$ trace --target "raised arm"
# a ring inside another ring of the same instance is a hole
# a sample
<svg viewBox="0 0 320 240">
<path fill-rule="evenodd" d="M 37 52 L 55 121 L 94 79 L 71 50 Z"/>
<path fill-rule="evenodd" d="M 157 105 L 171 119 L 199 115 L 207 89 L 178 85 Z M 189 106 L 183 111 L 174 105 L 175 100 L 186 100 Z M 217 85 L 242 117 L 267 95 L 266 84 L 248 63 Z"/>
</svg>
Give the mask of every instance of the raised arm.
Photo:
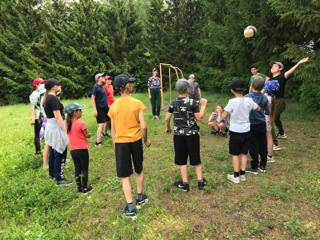
<svg viewBox="0 0 320 240">
<path fill-rule="evenodd" d="M 290 69 L 291 70 L 286 71 L 284 75 L 287 80 L 300 65 L 305 63 L 308 62 L 309 58 L 310 57 L 306 57 L 302 59 Z"/>
</svg>

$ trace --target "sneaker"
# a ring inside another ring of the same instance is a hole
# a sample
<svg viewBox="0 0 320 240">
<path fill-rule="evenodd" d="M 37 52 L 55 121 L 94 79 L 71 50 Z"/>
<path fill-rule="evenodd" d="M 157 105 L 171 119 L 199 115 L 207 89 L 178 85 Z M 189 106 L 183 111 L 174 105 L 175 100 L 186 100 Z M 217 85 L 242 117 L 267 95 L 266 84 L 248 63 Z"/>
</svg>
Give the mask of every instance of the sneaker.
<svg viewBox="0 0 320 240">
<path fill-rule="evenodd" d="M 240 177 L 234 177 L 234 175 L 232 174 L 228 174 L 227 177 L 227 179 L 234 183 L 240 183 Z"/>
<path fill-rule="evenodd" d="M 102 146 L 102 142 L 97 143 L 99 142 L 95 142 L 95 147 L 101 147 Z"/>
<path fill-rule="evenodd" d="M 244 174 L 245 175 L 240 175 L 240 181 L 246 181 L 246 175 Z"/>
<path fill-rule="evenodd" d="M 275 151 L 277 151 L 282 150 L 280 149 L 282 148 L 277 145 L 273 145 L 273 150 Z"/>
<path fill-rule="evenodd" d="M 270 163 L 274 163 L 275 161 L 274 157 L 271 157 L 267 156 L 267 162 Z"/>
<path fill-rule="evenodd" d="M 174 184 L 174 186 L 178 188 L 182 191 L 185 192 L 189 192 L 190 190 L 189 184 L 185 184 L 181 181 L 176 181 Z"/>
<path fill-rule="evenodd" d="M 279 139 L 287 139 L 287 135 L 285 134 L 278 134 L 277 137 Z"/>
<path fill-rule="evenodd" d="M 255 175 L 259 174 L 258 173 L 258 169 L 256 169 L 249 167 L 251 168 L 247 168 L 246 171 L 246 172 L 251 173 Z"/>
<path fill-rule="evenodd" d="M 88 188 L 83 188 L 82 193 L 85 195 L 90 194 L 88 193 L 92 192 L 93 188 L 90 186 L 86 187 Z"/>
<path fill-rule="evenodd" d="M 204 178 L 203 177 L 203 181 L 198 181 L 198 188 L 199 190 L 203 190 L 204 188 L 207 184 L 207 180 Z"/>
<path fill-rule="evenodd" d="M 125 218 L 130 218 L 128 219 L 135 220 L 137 217 L 136 211 L 135 207 L 134 209 L 130 211 L 127 205 L 124 210 L 123 214 Z"/>
<path fill-rule="evenodd" d="M 260 166 L 258 169 L 260 172 L 265 173 L 266 171 L 266 167 L 264 166 Z"/>
<path fill-rule="evenodd" d="M 147 203 L 148 203 L 148 200 L 147 195 L 143 194 L 142 195 L 142 199 L 139 200 L 136 196 L 136 208 L 139 209 Z"/>
<path fill-rule="evenodd" d="M 73 183 L 73 181 L 71 180 L 63 179 L 61 180 L 56 182 L 56 185 L 59 186 L 67 186 Z"/>
</svg>

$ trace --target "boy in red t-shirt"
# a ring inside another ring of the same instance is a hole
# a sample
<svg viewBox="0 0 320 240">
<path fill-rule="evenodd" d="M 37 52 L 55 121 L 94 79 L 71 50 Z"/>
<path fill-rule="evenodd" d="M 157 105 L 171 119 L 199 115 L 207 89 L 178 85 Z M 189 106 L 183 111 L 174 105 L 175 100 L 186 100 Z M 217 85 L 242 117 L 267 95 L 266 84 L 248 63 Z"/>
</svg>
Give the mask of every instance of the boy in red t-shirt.
<svg viewBox="0 0 320 240">
<path fill-rule="evenodd" d="M 70 152 L 74 163 L 75 169 L 75 177 L 79 193 L 80 192 L 84 193 L 88 193 L 92 190 L 92 186 L 88 186 L 88 171 L 89 163 L 88 142 L 86 138 L 90 138 L 91 134 L 87 129 L 85 123 L 79 120 L 81 118 L 82 114 L 83 105 L 72 103 L 65 107 L 65 111 L 67 114 L 67 135 L 68 133 Z"/>
<path fill-rule="evenodd" d="M 112 85 L 112 77 L 107 75 L 105 77 L 106 83 L 103 87 L 107 95 L 107 101 L 108 109 L 110 109 L 110 107 L 114 101 L 114 89 Z M 109 136 L 108 132 L 107 134 L 107 129 L 111 130 L 111 125 L 110 118 L 107 114 L 106 121 L 106 125 L 104 125 L 103 131 L 102 135 L 105 136 Z"/>
</svg>

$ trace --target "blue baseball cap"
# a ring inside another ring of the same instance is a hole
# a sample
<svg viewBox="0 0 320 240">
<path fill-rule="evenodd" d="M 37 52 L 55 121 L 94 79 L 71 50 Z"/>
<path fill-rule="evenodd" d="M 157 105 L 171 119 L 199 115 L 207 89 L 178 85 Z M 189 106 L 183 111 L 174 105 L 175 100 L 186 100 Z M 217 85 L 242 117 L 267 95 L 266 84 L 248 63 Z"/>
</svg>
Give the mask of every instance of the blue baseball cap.
<svg viewBox="0 0 320 240">
<path fill-rule="evenodd" d="M 78 110 L 80 110 L 84 108 L 84 105 L 75 103 L 71 103 L 67 105 L 64 109 L 65 112 L 69 114 L 71 114 Z"/>
</svg>

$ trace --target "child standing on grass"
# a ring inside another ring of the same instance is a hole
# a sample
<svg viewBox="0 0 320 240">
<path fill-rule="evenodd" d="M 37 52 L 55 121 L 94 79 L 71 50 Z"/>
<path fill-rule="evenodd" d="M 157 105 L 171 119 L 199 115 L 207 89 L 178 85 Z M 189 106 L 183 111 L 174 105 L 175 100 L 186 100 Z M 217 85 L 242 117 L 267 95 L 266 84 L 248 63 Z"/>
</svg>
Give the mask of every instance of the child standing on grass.
<svg viewBox="0 0 320 240">
<path fill-rule="evenodd" d="M 244 81 L 240 80 L 234 80 L 231 85 L 231 92 L 234 94 L 235 98 L 229 100 L 227 105 L 223 114 L 222 120 L 226 119 L 230 114 L 230 123 L 229 132 L 230 136 L 229 143 L 229 152 L 232 157 L 234 173 L 227 175 L 227 179 L 234 183 L 239 183 L 246 180 L 245 173 L 247 165 L 247 156 L 249 148 L 250 142 L 250 124 L 249 115 L 252 110 L 258 110 L 261 108 L 251 99 L 243 96 L 246 89 L 246 85 Z"/>
<path fill-rule="evenodd" d="M 124 216 L 128 218 L 135 219 L 136 217 L 136 208 L 140 208 L 149 201 L 144 192 L 144 182 L 143 159 L 143 150 L 142 139 L 147 147 L 151 146 L 151 142 L 147 136 L 147 125 L 144 118 L 144 113 L 145 105 L 140 101 L 132 97 L 131 94 L 133 91 L 133 82 L 136 78 L 130 78 L 123 74 L 122 74 L 115 77 L 114 85 L 116 89 L 120 91 L 121 96 L 112 104 L 109 111 L 109 115 L 111 119 L 111 133 L 113 141 L 115 144 L 115 152 L 117 176 L 121 178 L 123 190 L 127 204 L 124 210 Z M 136 174 L 136 183 L 137 187 L 136 204 L 133 204 L 130 177 L 133 172 L 132 163 Z"/>
<path fill-rule="evenodd" d="M 266 124 L 266 119 L 265 115 L 270 115 L 269 104 L 267 97 L 261 92 L 264 89 L 265 79 L 259 76 L 255 76 L 252 82 L 251 86 L 252 92 L 251 92 L 245 96 L 250 98 L 257 104 L 261 107 L 262 111 L 250 111 L 250 125 L 251 141 L 249 151 L 250 151 L 250 155 L 252 159 L 251 163 L 251 167 L 246 169 L 246 171 L 254 174 L 258 174 L 258 171 L 262 172 L 266 172 L 267 158 L 267 147 Z"/>
<path fill-rule="evenodd" d="M 208 126 L 212 129 L 211 134 L 226 134 L 226 128 L 225 121 L 220 121 L 220 120 L 222 117 L 223 110 L 221 105 L 217 105 L 214 112 L 212 112 L 208 120 Z"/>
<path fill-rule="evenodd" d="M 199 128 L 196 121 L 202 119 L 204 117 L 207 100 L 203 98 L 200 99 L 201 108 L 196 100 L 188 98 L 189 82 L 185 79 L 181 79 L 176 82 L 176 89 L 180 96 L 170 104 L 166 117 L 166 121 L 167 133 L 171 133 L 170 121 L 172 116 L 174 117 L 174 138 L 175 164 L 179 166 L 182 180 L 175 182 L 174 186 L 178 188 L 182 191 L 187 192 L 190 190 L 188 176 L 188 170 L 187 161 L 189 156 L 190 165 L 195 166 L 195 171 L 198 181 L 198 188 L 202 191 L 207 184 L 206 179 L 202 175 L 202 166 L 200 156 L 200 143 Z"/>
<path fill-rule="evenodd" d="M 272 130 L 274 123 L 274 119 L 275 101 L 274 92 L 278 91 L 279 87 L 279 82 L 274 80 L 270 80 L 265 83 L 264 90 L 266 98 L 267 97 L 269 105 L 270 113 L 270 115 L 266 115 L 267 133 L 267 146 L 268 151 L 267 162 L 270 163 L 276 162 L 273 156 L 273 141 Z"/>
<path fill-rule="evenodd" d="M 82 114 L 83 105 L 75 103 L 71 103 L 64 108 L 67 114 L 67 131 L 70 144 L 70 152 L 74 163 L 75 169 L 75 178 L 78 189 L 78 192 L 88 193 L 92 190 L 92 186 L 88 186 L 88 174 L 89 160 L 88 143 L 87 138 L 91 137 L 91 133 L 88 131 L 85 123 L 80 121 Z"/>
</svg>

